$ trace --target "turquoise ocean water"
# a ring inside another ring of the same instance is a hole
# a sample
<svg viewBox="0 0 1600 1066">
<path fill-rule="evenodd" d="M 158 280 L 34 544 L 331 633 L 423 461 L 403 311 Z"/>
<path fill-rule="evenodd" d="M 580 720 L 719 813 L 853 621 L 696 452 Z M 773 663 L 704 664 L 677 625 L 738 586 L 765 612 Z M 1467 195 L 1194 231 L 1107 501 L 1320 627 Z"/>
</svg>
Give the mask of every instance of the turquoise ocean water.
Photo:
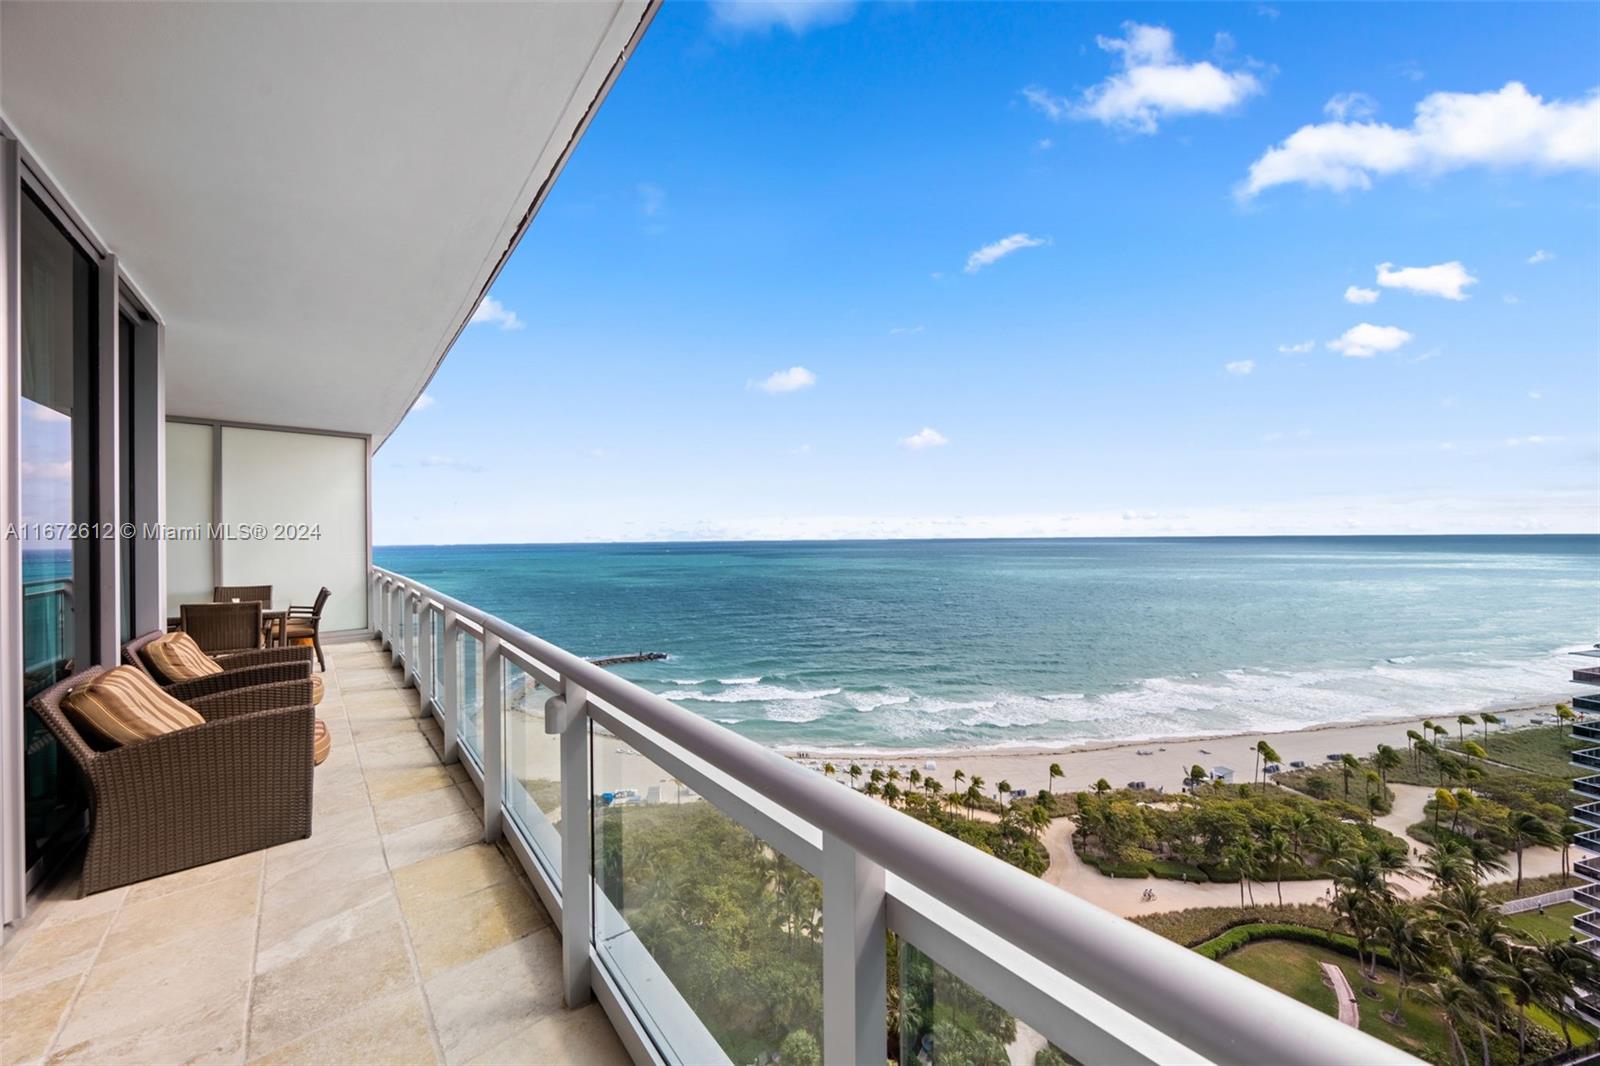
<svg viewBox="0 0 1600 1066">
<path fill-rule="evenodd" d="M 1600 640 L 1600 536 L 1405 537 L 418 546 L 376 548 L 375 560 L 587 657 L 642 650 L 666 652 L 667 661 L 618 667 L 618 673 L 753 738 L 782 748 L 900 750 L 1043 745 L 1269 729 L 1397 715 L 1444 715 L 1560 695 L 1574 661 L 1567 651 Z"/>
</svg>

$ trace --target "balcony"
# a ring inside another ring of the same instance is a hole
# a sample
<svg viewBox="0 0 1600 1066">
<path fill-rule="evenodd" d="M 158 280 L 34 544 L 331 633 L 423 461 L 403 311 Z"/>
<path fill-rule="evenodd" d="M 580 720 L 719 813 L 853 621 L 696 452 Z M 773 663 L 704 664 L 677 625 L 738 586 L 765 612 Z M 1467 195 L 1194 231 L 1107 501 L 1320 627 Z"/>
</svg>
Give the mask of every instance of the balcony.
<svg viewBox="0 0 1600 1066">
<path fill-rule="evenodd" d="M 1582 749 L 1572 753 L 1571 760 L 1576 765 L 1592 768 L 1600 769 L 1600 748 Z"/>
<path fill-rule="evenodd" d="M 334 754 L 316 773 L 313 837 L 78 900 L 74 884 L 60 885 L 20 925 L 0 956 L 0 1016 L 5 1020 L 0 1059 L 8 1063 L 245 1061 L 302 1062 L 628 1062 L 628 1056 L 597 1005 L 564 1010 L 560 984 L 560 944 L 549 916 L 506 851 L 483 843 L 482 802 L 461 765 L 441 766 L 437 756 L 443 737 L 434 721 L 417 718 L 415 698 L 397 688 L 399 676 L 371 644 L 331 644 L 326 697 L 318 710 L 334 737 Z"/>
<path fill-rule="evenodd" d="M 805 1028 L 828 1062 L 876 1062 L 885 1058 L 889 1006 L 928 991 L 911 983 L 930 974 L 935 994 L 988 1005 L 1016 1023 L 1011 1050 L 1030 1058 L 1048 1042 L 1082 1062 L 1411 1062 L 1408 1056 L 757 745 L 482 611 L 395 573 L 373 569 L 369 610 L 393 659 L 438 727 L 442 755 L 491 801 L 482 823 L 488 836 L 502 836 L 562 933 L 558 980 L 569 1004 L 597 998 L 635 1061 L 748 1062 L 778 1052 L 781 1034 Z M 775 925 L 787 938 L 779 949 L 710 967 L 700 949 L 730 924 Z M 887 988 L 885 935 L 897 936 L 902 989 Z M 721 876 L 743 864 L 756 872 L 743 880 Z M 901 1048 L 901 1061 L 914 1061 L 919 1049 Z M 569 832 L 574 812 L 588 832 Z"/>
</svg>

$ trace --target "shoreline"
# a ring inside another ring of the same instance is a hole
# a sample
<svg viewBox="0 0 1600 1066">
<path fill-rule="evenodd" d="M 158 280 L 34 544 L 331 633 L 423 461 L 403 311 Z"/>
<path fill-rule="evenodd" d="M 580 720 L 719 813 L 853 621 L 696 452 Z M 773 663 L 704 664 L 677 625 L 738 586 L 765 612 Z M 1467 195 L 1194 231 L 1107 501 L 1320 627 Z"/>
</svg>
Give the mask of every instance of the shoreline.
<svg viewBox="0 0 1600 1066">
<path fill-rule="evenodd" d="M 1357 729 L 1421 723 L 1429 715 L 1396 715 L 1390 716 L 1337 720 L 1284 729 L 1231 730 L 1203 733 L 1137 735 L 1115 740 L 1097 739 L 1063 743 L 1025 742 L 984 747 L 958 746 L 944 748 L 826 747 L 777 744 L 773 749 L 788 757 L 833 759 L 863 757 L 876 760 L 942 758 L 969 758 L 993 756 L 1064 756 L 1132 747 L 1279 736 L 1308 735 Z M 1441 724 L 1454 723 L 1457 715 L 1491 713 L 1505 718 L 1550 713 L 1557 702 L 1570 702 L 1570 695 L 1558 693 L 1545 697 L 1534 697 L 1438 712 L 1432 718 Z M 1508 722 L 1502 728 L 1527 726 L 1527 721 Z"/>
<path fill-rule="evenodd" d="M 1177 792 L 1190 765 L 1232 769 L 1236 783 L 1250 780 L 1255 768 L 1254 744 L 1263 739 L 1279 753 L 1284 768 L 1297 759 L 1310 767 L 1326 764 L 1328 755 L 1346 752 L 1366 757 L 1382 742 L 1406 750 L 1405 729 L 1418 727 L 1424 716 L 1416 715 L 1320 724 L 1287 730 L 1269 730 L 1114 741 L 1096 741 L 1070 747 L 967 748 L 894 751 L 808 748 L 781 752 L 794 761 L 819 769 L 823 762 L 833 762 L 839 771 L 853 761 L 867 770 L 896 768 L 906 775 L 913 768 L 931 776 L 947 777 L 957 769 L 984 777 L 990 793 L 1001 780 L 1030 793 L 1041 790 L 1080 791 L 1103 777 L 1116 789 L 1137 781 L 1152 789 Z M 1555 703 L 1566 701 L 1564 696 L 1541 701 L 1522 700 L 1485 710 L 1503 719 L 1494 732 L 1528 727 L 1535 716 L 1552 717 Z M 1463 711 L 1433 716 L 1433 720 L 1457 735 L 1456 715 L 1485 713 Z M 1049 763 L 1059 763 L 1064 775 L 1053 780 L 1048 777 Z"/>
</svg>

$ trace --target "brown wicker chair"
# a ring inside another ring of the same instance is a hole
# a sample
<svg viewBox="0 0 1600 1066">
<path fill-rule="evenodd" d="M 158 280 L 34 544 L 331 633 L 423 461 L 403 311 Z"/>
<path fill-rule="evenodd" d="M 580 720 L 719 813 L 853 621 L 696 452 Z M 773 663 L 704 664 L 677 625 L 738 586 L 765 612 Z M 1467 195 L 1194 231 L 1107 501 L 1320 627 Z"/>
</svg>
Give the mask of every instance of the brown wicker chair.
<svg viewBox="0 0 1600 1066">
<path fill-rule="evenodd" d="M 237 601 L 242 602 L 260 602 L 264 609 L 270 609 L 273 598 L 273 585 L 248 585 L 234 586 L 218 585 L 213 587 L 213 602 L 222 603 Z"/>
<path fill-rule="evenodd" d="M 304 647 L 269 648 L 217 654 L 213 656 L 224 669 L 223 673 L 190 680 L 175 680 L 164 675 L 145 653 L 146 646 L 164 634 L 155 631 L 143 635 L 123 646 L 122 657 L 125 663 L 138 667 L 176 698 L 188 699 L 252 685 L 309 678 L 311 671 L 312 649 Z"/>
<path fill-rule="evenodd" d="M 104 671 L 93 666 L 38 694 L 28 705 L 76 763 L 86 780 L 90 815 L 90 834 L 82 870 L 82 892 L 87 895 L 311 835 L 314 721 L 309 679 L 247 687 L 187 701 L 206 723 L 122 747 L 99 751 L 79 734 L 59 705 L 68 692 Z"/>
<path fill-rule="evenodd" d="M 192 603 L 180 605 L 180 628 L 194 639 L 201 649 L 209 654 L 234 651 L 259 649 L 262 645 L 262 605 L 260 601 L 240 601 L 242 602 Z"/>
<path fill-rule="evenodd" d="M 286 623 L 288 629 L 283 642 L 287 644 L 297 639 L 311 639 L 320 668 L 325 672 L 325 658 L 320 642 L 320 622 L 323 610 L 332 592 L 326 587 L 322 587 L 316 597 L 312 606 L 293 606 L 288 607 Z"/>
</svg>

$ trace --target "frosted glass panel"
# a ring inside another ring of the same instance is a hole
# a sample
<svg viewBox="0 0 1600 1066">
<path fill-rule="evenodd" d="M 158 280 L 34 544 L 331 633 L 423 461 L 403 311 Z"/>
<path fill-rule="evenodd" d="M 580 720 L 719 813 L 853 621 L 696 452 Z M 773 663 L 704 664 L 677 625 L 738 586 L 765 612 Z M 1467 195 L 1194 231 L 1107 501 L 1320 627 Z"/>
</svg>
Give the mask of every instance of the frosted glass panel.
<svg viewBox="0 0 1600 1066">
<path fill-rule="evenodd" d="M 266 539 L 229 539 L 223 545 L 223 570 L 227 584 L 272 584 L 275 608 L 312 603 L 320 587 L 327 586 L 332 593 L 323 617 L 322 632 L 365 628 L 367 611 L 366 490 L 367 443 L 361 439 L 317 434 L 234 428 L 223 429 L 222 466 L 222 519 L 232 531 L 255 525 L 266 530 Z"/>
<path fill-rule="evenodd" d="M 213 520 L 213 426 L 168 422 L 166 426 L 166 525 L 184 530 L 207 529 Z M 206 602 L 211 599 L 213 586 L 212 545 L 209 539 L 187 539 L 168 537 L 163 541 L 166 557 L 167 614 L 178 615 L 178 605 L 187 602 Z"/>
</svg>

